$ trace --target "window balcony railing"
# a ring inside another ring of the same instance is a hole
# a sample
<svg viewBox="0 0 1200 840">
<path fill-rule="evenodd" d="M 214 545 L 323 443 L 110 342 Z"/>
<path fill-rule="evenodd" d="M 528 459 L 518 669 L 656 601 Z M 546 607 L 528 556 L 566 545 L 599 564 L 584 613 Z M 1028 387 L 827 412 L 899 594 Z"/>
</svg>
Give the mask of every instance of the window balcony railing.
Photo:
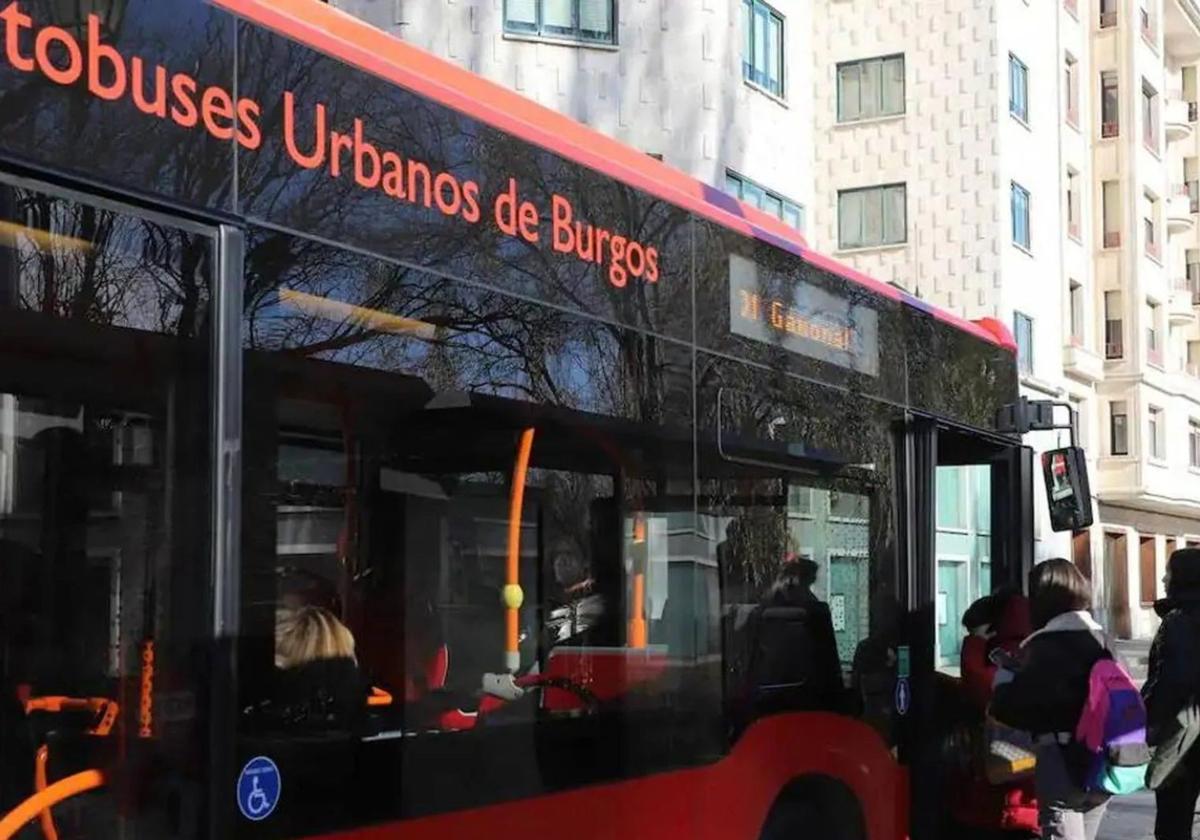
<svg viewBox="0 0 1200 840">
<path fill-rule="evenodd" d="M 1120 133 L 1120 129 L 1119 122 L 1115 121 L 1103 122 L 1101 129 L 1101 136 L 1106 139 L 1118 137 Z"/>
<path fill-rule="evenodd" d="M 1118 14 L 1116 10 L 1104 11 L 1100 13 L 1100 29 L 1107 29 L 1116 27 L 1118 22 Z"/>
<path fill-rule="evenodd" d="M 1188 108 L 1188 121 L 1194 123 L 1200 118 L 1200 103 L 1192 101 L 1187 102 Z"/>
<path fill-rule="evenodd" d="M 1161 261 L 1162 251 L 1161 244 L 1155 241 L 1146 242 L 1145 251 L 1146 255 L 1156 261 Z"/>
<path fill-rule="evenodd" d="M 1200 363 L 1187 362 L 1184 369 L 1188 376 L 1200 379 Z"/>
<path fill-rule="evenodd" d="M 1155 40 L 1155 32 L 1153 24 L 1148 11 L 1145 9 L 1140 9 L 1140 24 L 1141 34 L 1144 39 L 1152 44 Z"/>
<path fill-rule="evenodd" d="M 1076 221 L 1068 222 L 1068 233 L 1069 237 L 1075 240 L 1080 240 L 1080 224 Z"/>
<path fill-rule="evenodd" d="M 1120 340 L 1115 342 L 1107 342 L 1105 345 L 1105 357 L 1109 360 L 1117 360 L 1123 358 L 1123 344 Z"/>
<path fill-rule="evenodd" d="M 1078 129 L 1079 123 L 1078 107 L 1074 104 L 1069 104 L 1066 113 L 1066 122 L 1071 126 Z"/>
<path fill-rule="evenodd" d="M 1117 248 L 1121 247 L 1121 231 L 1105 231 L 1104 235 L 1103 244 L 1104 248 Z"/>
</svg>

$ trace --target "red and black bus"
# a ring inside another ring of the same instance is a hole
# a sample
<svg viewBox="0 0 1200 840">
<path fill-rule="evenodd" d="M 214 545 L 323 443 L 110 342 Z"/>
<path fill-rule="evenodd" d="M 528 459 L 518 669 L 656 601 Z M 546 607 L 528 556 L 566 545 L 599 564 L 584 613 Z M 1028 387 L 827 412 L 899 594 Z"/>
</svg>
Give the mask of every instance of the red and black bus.
<svg viewBox="0 0 1200 840">
<path fill-rule="evenodd" d="M 1018 399 L 1013 340 L 1000 324 L 965 322 L 817 255 L 782 224 L 641 154 L 312 1 L 290 0 L 0 0 L 0 838 L 471 838 L 506 831 L 530 836 L 881 839 L 937 836 L 947 755 L 940 749 L 935 548 L 938 468 L 975 464 L 988 487 L 990 585 L 1018 584 L 1032 557 L 1031 452 L 997 427 L 997 412 Z M 330 616 L 354 638 L 350 667 L 296 684 L 279 642 L 300 614 Z"/>
</svg>

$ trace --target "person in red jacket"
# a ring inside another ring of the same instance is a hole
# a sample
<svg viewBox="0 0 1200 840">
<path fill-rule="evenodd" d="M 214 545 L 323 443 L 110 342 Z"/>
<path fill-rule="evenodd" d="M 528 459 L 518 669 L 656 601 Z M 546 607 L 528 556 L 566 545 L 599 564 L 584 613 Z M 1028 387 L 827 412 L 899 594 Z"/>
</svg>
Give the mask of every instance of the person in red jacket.
<svg viewBox="0 0 1200 840">
<path fill-rule="evenodd" d="M 1015 655 L 1022 640 L 1032 632 L 1029 603 L 1025 596 L 1015 593 L 996 593 L 974 602 L 964 615 L 963 622 L 967 632 L 961 651 L 961 682 L 964 698 L 981 725 L 991 698 L 996 667 L 991 660 L 992 652 L 999 648 Z M 1032 778 L 1004 785 L 992 785 L 977 768 L 970 778 L 963 781 L 953 804 L 954 819 L 976 839 L 993 838 L 997 840 L 1022 840 L 1039 836 L 1039 816 Z"/>
</svg>

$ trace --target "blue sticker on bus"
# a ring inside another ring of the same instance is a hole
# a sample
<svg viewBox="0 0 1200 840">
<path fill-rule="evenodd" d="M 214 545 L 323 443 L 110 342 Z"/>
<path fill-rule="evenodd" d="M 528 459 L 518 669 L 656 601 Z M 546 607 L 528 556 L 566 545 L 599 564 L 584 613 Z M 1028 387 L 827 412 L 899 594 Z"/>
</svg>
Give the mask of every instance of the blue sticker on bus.
<svg viewBox="0 0 1200 840">
<path fill-rule="evenodd" d="M 908 678 L 899 678 L 896 683 L 895 698 L 895 706 L 898 715 L 903 716 L 907 715 L 910 707 L 911 695 L 911 690 Z"/>
<path fill-rule="evenodd" d="M 239 777 L 237 787 L 237 800 L 239 809 L 244 817 L 253 821 L 260 821 L 270 816 L 279 802 L 282 786 L 280 773 L 277 766 L 269 757 L 258 756 L 251 759 L 243 768 Z"/>
</svg>

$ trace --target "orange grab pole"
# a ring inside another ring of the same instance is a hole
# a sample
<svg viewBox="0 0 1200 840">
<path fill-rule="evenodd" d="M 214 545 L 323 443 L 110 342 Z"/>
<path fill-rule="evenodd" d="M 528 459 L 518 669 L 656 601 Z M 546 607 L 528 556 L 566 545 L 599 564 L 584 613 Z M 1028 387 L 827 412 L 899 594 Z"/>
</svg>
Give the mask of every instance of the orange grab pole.
<svg viewBox="0 0 1200 840">
<path fill-rule="evenodd" d="M 35 769 L 34 788 L 35 792 L 40 793 L 46 789 L 48 784 L 47 769 L 49 754 L 48 745 L 42 745 L 37 752 L 35 762 Z M 41 828 L 45 840 L 58 840 L 57 832 L 49 806 L 40 812 L 39 817 Z"/>
<path fill-rule="evenodd" d="M 629 648 L 642 649 L 647 646 L 647 627 L 645 615 L 645 588 L 646 576 L 643 557 L 634 558 L 635 570 L 632 579 L 632 588 L 627 639 Z M 635 515 L 633 526 L 633 543 L 643 551 L 646 549 L 646 518 L 640 513 Z"/>
<path fill-rule="evenodd" d="M 519 575 L 520 544 L 523 504 L 528 468 L 535 432 L 534 428 L 526 428 L 521 433 L 516 460 L 514 465 L 509 512 L 505 586 L 502 595 L 505 608 L 505 644 L 506 668 L 511 672 L 516 672 L 520 668 L 519 641 L 519 610 L 523 602 L 523 592 L 520 585 Z"/>
<path fill-rule="evenodd" d="M 34 794 L 0 820 L 0 840 L 11 840 L 21 828 L 36 817 L 56 804 L 81 793 L 103 786 L 106 781 L 104 773 L 94 769 L 80 772 L 65 778 Z"/>
</svg>

